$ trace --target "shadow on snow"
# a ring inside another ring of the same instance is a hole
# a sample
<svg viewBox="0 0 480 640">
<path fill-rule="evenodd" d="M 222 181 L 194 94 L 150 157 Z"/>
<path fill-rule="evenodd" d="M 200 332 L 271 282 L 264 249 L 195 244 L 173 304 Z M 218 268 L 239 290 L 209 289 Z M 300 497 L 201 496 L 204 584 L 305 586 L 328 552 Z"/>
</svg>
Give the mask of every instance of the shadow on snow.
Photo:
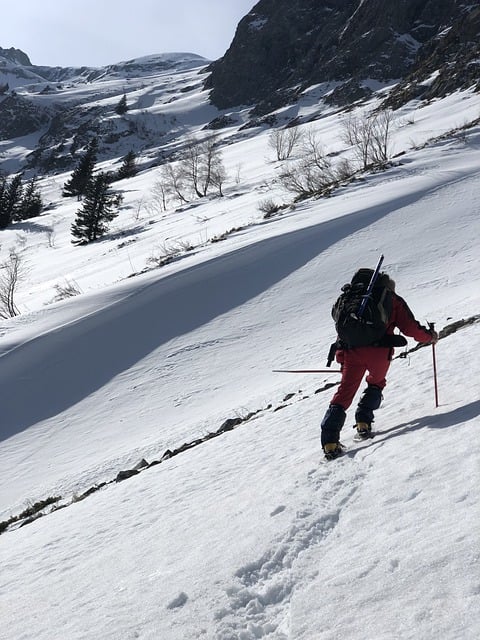
<svg viewBox="0 0 480 640">
<path fill-rule="evenodd" d="M 352 234 L 374 223 L 395 209 L 410 205 L 426 194 L 424 189 L 389 202 L 280 236 L 264 240 L 161 279 L 143 288 L 105 309 L 31 340 L 4 354 L 0 359 L 0 404 L 2 411 L 0 439 L 4 440 L 36 423 L 56 415 L 78 403 L 163 344 L 181 335 L 186 334 L 254 298 L 306 264 L 331 246 Z"/>
<path fill-rule="evenodd" d="M 462 423 L 472 420 L 480 415 L 480 400 L 477 400 L 442 414 L 435 414 L 418 418 L 381 431 L 372 440 L 368 440 L 366 446 L 346 452 L 348 456 L 353 457 L 360 452 L 372 446 L 378 445 L 382 445 L 389 440 L 424 428 L 435 429 L 444 429 L 454 427 Z"/>
</svg>

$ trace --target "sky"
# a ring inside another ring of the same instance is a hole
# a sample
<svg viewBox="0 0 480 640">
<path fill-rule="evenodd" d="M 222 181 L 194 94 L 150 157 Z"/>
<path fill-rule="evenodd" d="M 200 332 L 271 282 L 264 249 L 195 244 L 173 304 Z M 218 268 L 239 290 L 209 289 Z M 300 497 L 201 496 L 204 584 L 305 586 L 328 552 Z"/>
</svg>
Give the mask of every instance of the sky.
<svg viewBox="0 0 480 640">
<path fill-rule="evenodd" d="M 0 47 L 20 49 L 29 55 L 32 64 L 52 66 L 101 66 L 149 54 L 171 52 L 192 52 L 213 60 L 222 56 L 228 48 L 234 36 L 237 23 L 256 4 L 255 0 L 170 0 L 120 0 L 101 2 L 97 0 L 83 0 L 79 3 L 73 3 L 69 0 L 26 0 L 18 3 L 2 3 L 0 27 Z"/>
</svg>

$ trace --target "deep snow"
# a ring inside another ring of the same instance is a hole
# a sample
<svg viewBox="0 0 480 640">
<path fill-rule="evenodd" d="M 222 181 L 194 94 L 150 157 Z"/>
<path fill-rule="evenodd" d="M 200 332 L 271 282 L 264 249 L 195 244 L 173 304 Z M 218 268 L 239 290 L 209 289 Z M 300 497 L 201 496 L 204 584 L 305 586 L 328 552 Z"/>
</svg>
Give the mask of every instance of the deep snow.
<svg viewBox="0 0 480 640">
<path fill-rule="evenodd" d="M 319 441 L 319 424 L 333 390 L 314 393 L 336 377 L 274 374 L 272 368 L 323 367 L 333 332 L 329 309 L 341 286 L 358 266 L 374 266 L 379 254 L 420 321 L 435 321 L 438 328 L 479 313 L 478 200 L 480 128 L 417 149 L 409 149 L 478 117 L 480 98 L 467 92 L 404 113 L 394 137 L 400 165 L 339 190 L 329 199 L 307 201 L 266 223 L 256 207 L 263 198 L 291 199 L 273 181 L 278 169 L 267 143 L 268 132 L 234 133 L 223 153 L 229 173 L 241 176 L 226 189 L 226 197 L 168 214 L 132 216 L 139 199 L 148 195 L 157 175 L 151 169 L 124 183 L 127 203 L 109 238 L 90 247 L 72 247 L 68 231 L 77 203 L 58 199 L 64 175 L 42 184 L 58 207 L 38 220 L 2 232 L 2 258 L 21 240 L 32 269 L 18 293 L 19 306 L 31 312 L 0 324 L 0 385 L 2 416 L 0 512 L 5 519 L 46 496 L 60 495 L 68 506 L 21 528 L 13 527 L 0 537 L 1 635 L 9 640 L 103 639 L 222 640 L 284 639 L 309 640 L 384 640 L 413 639 L 472 640 L 480 635 L 480 580 L 478 534 L 480 519 L 477 492 L 480 472 L 476 434 L 480 413 L 477 323 L 442 339 L 437 346 L 440 408 L 434 406 L 431 348 L 422 349 L 392 363 L 384 403 L 376 418 L 377 437 L 365 443 L 354 443 L 349 420 L 344 428 L 345 457 L 333 463 L 323 462 Z M 71 502 L 73 496 L 129 467 L 217 429 L 225 419 L 261 410 L 235 429 L 117 484 L 111 484 L 81 502 Z M 133 278 L 161 243 L 188 238 L 197 248 L 179 261 Z M 339 150 L 338 116 L 332 114 L 314 123 L 329 149 Z M 61 277 L 78 282 L 83 296 L 47 306 Z M 195 93 L 183 102 L 185 122 L 191 106 L 196 118 L 206 97 Z M 218 244 L 207 239 L 239 225 L 246 227 Z M 44 234 L 53 224 L 56 232 L 53 247 Z"/>
</svg>

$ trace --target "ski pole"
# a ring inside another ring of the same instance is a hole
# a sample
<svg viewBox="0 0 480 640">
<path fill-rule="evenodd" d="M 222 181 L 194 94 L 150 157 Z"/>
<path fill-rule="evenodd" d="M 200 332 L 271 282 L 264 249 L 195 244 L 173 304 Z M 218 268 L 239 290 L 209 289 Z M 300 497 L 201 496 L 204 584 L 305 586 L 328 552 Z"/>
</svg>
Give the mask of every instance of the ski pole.
<svg viewBox="0 0 480 640">
<path fill-rule="evenodd" d="M 436 354 L 435 345 L 436 344 L 432 343 L 432 354 L 433 366 L 434 382 L 435 402 L 435 406 L 437 409 L 439 405 L 438 392 L 437 372 L 436 359 Z M 434 331 L 434 323 L 429 323 L 429 329 Z"/>
<path fill-rule="evenodd" d="M 272 372 L 289 373 L 341 373 L 341 370 L 333 370 L 329 369 L 325 370 L 305 369 L 303 370 L 272 370 Z"/>
</svg>

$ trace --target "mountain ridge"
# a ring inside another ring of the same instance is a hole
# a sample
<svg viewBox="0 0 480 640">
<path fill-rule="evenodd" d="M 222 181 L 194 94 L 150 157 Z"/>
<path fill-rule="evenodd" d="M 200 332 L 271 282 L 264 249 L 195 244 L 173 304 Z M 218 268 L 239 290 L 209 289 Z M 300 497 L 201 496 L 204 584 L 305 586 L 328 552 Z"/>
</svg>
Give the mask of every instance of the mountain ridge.
<svg viewBox="0 0 480 640">
<path fill-rule="evenodd" d="M 312 119 L 331 108 L 343 108 L 368 98 L 381 88 L 383 105 L 396 109 L 413 99 L 428 100 L 470 87 L 479 91 L 480 9 L 459 0 L 409 0 L 399 3 L 395 0 L 260 0 L 239 23 L 230 47 L 219 60 L 212 62 L 194 53 L 166 53 L 140 57 L 101 67 L 49 67 L 32 65 L 27 54 L 18 49 L 0 49 L 0 142 L 30 136 L 37 138 L 24 166 L 14 165 L 15 169 L 43 173 L 71 168 L 75 161 L 75 151 L 84 147 L 92 136 L 98 137 L 100 157 L 107 159 L 117 157 L 131 149 L 140 151 L 159 142 L 170 144 L 177 136 L 183 92 L 208 92 L 211 108 L 203 111 L 203 128 L 224 130 L 238 123 L 246 127 L 275 126 L 288 119 L 278 113 L 296 104 L 314 88 L 318 106 Z M 125 92 L 130 111 L 123 119 L 115 118 L 113 98 L 120 99 Z M 158 104 L 179 104 L 180 112 L 173 106 L 168 117 L 157 118 Z M 172 154 L 171 147 L 160 153 L 163 158 Z M 188 74 L 188 81 L 178 81 L 181 74 Z M 140 90 L 148 85 L 149 89 L 140 98 Z"/>
<path fill-rule="evenodd" d="M 273 107 L 293 99 L 310 85 L 320 82 L 335 81 L 357 85 L 357 93 L 346 92 L 345 97 L 339 92 L 339 102 L 345 104 L 362 96 L 358 89 L 363 81 L 370 79 L 398 82 L 413 73 L 425 81 L 424 65 L 447 63 L 456 53 L 441 47 L 441 42 L 452 28 L 457 43 L 471 44 L 473 35 L 478 36 L 480 32 L 476 15 L 478 9 L 466 3 L 447 0 L 406 0 L 400 4 L 397 0 L 332 0 L 321 2 L 314 0 L 276 0 L 260 0 L 240 22 L 231 45 L 223 57 L 211 64 L 205 86 L 211 90 L 211 101 L 220 108 L 229 108 L 238 104 L 257 104 L 257 113 L 266 113 Z M 458 73 L 449 83 L 450 91 L 464 83 Z"/>
</svg>

